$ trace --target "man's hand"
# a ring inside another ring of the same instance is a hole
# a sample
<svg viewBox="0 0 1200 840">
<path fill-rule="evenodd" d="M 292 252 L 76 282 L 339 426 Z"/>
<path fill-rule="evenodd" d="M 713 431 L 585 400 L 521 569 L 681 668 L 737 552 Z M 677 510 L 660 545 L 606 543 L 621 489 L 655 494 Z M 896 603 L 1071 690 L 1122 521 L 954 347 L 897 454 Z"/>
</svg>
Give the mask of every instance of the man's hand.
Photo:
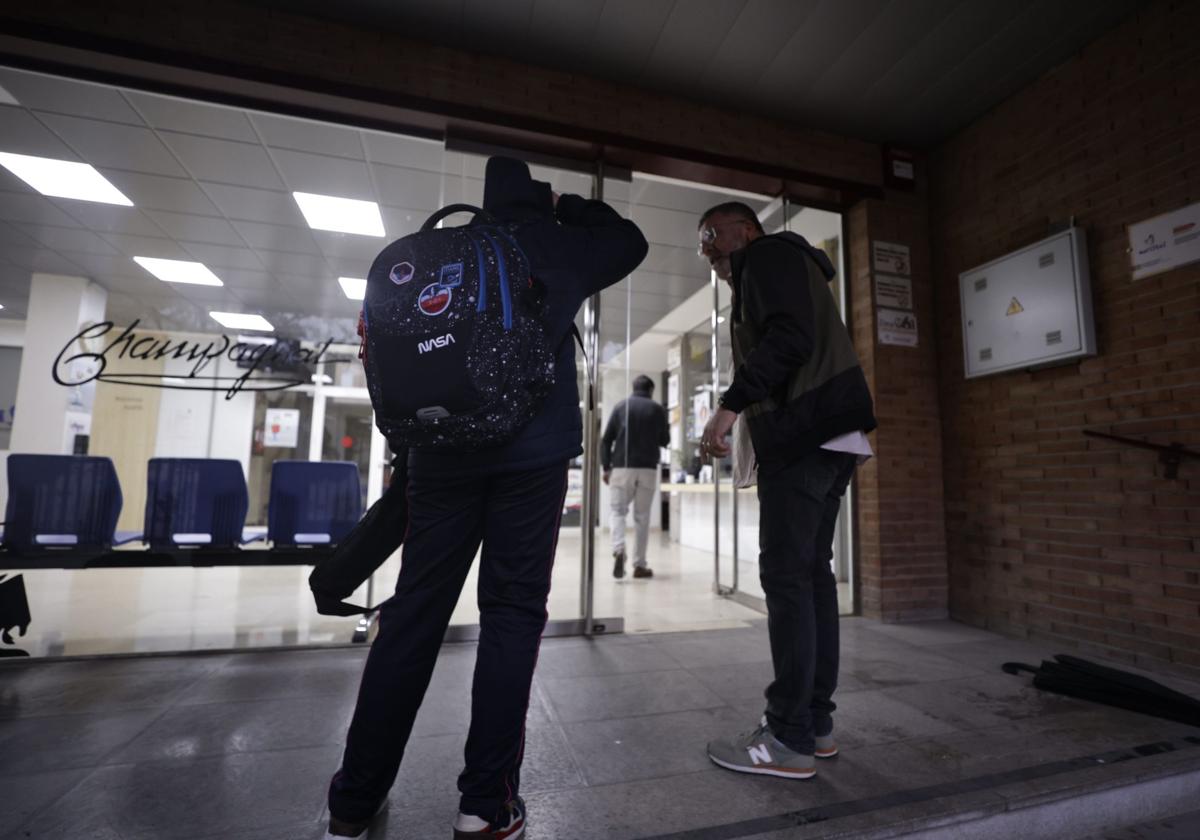
<svg viewBox="0 0 1200 840">
<path fill-rule="evenodd" d="M 604 470 L 603 472 L 602 479 L 604 484 L 607 485 L 610 483 L 611 474 L 611 470 Z"/>
<path fill-rule="evenodd" d="M 726 439 L 730 433 L 738 414 L 721 406 L 712 417 L 706 426 L 701 438 L 701 455 L 706 462 L 714 458 L 726 457 L 730 452 L 730 446 Z"/>
</svg>

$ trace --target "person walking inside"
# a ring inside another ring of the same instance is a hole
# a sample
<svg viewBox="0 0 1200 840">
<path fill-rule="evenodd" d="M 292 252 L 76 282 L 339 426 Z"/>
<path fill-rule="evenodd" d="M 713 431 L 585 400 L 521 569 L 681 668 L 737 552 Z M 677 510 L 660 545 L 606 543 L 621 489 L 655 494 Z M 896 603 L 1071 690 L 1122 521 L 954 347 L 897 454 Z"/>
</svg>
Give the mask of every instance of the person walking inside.
<svg viewBox="0 0 1200 840">
<path fill-rule="evenodd" d="M 648 376 L 640 375 L 634 381 L 632 395 L 617 405 L 610 417 L 601 442 L 601 459 L 604 483 L 610 486 L 612 550 L 614 558 L 613 577 L 624 578 L 627 555 L 625 535 L 628 508 L 632 502 L 636 533 L 633 578 L 651 578 L 654 574 L 647 561 L 651 508 L 659 481 L 660 447 L 668 446 L 670 440 L 667 416 L 664 407 L 653 399 L 654 383 Z"/>
</svg>

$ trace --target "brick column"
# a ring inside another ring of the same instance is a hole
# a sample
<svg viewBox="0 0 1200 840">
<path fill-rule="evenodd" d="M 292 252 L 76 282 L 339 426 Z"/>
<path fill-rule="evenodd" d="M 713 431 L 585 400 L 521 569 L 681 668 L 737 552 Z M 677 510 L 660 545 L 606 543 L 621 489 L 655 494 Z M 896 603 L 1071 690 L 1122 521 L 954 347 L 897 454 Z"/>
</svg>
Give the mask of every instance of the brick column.
<svg viewBox="0 0 1200 840">
<path fill-rule="evenodd" d="M 938 390 L 934 306 L 927 205 L 923 195 L 889 194 L 885 200 L 867 200 L 855 205 L 846 216 L 853 339 L 874 397 L 879 429 L 870 437 L 877 456 L 859 470 L 857 478 L 857 518 L 858 590 L 862 614 L 892 622 L 945 617 L 949 613 L 943 491 L 941 427 Z M 917 347 L 882 345 L 878 336 L 871 243 L 875 240 L 906 245 L 910 250 L 914 311 L 918 326 Z"/>
</svg>

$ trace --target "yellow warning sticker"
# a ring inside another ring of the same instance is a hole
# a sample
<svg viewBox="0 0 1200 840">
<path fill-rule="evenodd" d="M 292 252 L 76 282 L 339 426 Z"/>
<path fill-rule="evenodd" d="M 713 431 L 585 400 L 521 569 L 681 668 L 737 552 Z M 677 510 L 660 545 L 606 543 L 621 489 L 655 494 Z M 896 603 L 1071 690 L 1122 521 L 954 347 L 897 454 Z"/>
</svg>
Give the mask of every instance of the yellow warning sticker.
<svg viewBox="0 0 1200 840">
<path fill-rule="evenodd" d="M 1024 312 L 1024 308 L 1016 297 L 1013 297 L 1005 315 L 1010 316 Z"/>
</svg>

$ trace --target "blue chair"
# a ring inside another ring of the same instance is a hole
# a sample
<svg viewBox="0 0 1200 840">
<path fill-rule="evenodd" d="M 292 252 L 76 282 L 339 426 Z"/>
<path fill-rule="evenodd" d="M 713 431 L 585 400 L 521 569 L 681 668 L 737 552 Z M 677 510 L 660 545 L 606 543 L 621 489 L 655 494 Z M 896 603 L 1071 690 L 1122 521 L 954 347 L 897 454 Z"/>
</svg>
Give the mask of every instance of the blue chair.
<svg viewBox="0 0 1200 840">
<path fill-rule="evenodd" d="M 277 546 L 290 546 L 336 544 L 356 525 L 362 514 L 361 483 L 357 464 L 350 462 L 315 462 L 286 460 L 273 463 L 271 479 L 267 539 Z"/>
<path fill-rule="evenodd" d="M 153 550 L 168 550 L 183 546 L 202 546 L 216 548 L 233 548 L 239 544 L 249 505 L 248 491 L 241 464 L 238 460 L 181 458 L 154 458 L 149 461 L 144 526 L 144 538 Z"/>
<path fill-rule="evenodd" d="M 124 501 L 113 462 L 106 457 L 62 455 L 13 454 L 7 458 L 8 493 L 3 544 L 6 549 L 24 552 L 61 548 L 84 550 L 108 550 L 112 546 L 116 525 Z"/>
</svg>

